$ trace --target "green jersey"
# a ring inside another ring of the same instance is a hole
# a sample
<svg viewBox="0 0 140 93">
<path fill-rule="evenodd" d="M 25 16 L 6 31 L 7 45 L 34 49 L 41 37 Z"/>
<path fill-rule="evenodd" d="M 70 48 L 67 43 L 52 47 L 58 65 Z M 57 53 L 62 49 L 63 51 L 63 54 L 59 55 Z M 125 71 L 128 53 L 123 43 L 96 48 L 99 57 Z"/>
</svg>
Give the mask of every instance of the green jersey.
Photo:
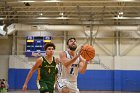
<svg viewBox="0 0 140 93">
<path fill-rule="evenodd" d="M 56 74 L 55 68 L 56 70 L 56 64 L 54 56 L 53 59 L 52 63 L 49 63 L 45 57 L 41 57 L 43 58 L 43 60 L 42 64 L 38 70 L 38 79 L 42 88 L 45 87 L 49 88 L 47 89 L 49 90 L 53 90 L 54 88 L 54 86 Z M 43 85 L 42 83 L 43 81 Z"/>
</svg>

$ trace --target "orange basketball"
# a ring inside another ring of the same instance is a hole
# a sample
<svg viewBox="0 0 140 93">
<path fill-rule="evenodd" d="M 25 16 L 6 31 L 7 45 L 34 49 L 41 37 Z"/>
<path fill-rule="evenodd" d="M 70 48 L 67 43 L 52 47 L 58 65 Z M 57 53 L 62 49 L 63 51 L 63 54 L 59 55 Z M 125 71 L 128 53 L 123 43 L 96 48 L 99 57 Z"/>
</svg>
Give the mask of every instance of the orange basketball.
<svg viewBox="0 0 140 93">
<path fill-rule="evenodd" d="M 93 46 L 89 45 L 84 45 L 81 50 L 81 56 L 85 59 L 87 60 L 85 61 L 89 61 L 93 59 L 95 55 L 95 50 Z"/>
</svg>

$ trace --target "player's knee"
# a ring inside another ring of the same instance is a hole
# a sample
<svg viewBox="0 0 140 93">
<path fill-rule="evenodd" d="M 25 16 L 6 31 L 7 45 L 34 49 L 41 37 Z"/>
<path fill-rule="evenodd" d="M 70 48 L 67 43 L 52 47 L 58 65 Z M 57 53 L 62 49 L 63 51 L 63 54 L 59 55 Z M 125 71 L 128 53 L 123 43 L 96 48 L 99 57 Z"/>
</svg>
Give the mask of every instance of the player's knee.
<svg viewBox="0 0 140 93">
<path fill-rule="evenodd" d="M 64 87 L 62 90 L 62 93 L 70 93 L 70 91 L 68 87 Z"/>
</svg>

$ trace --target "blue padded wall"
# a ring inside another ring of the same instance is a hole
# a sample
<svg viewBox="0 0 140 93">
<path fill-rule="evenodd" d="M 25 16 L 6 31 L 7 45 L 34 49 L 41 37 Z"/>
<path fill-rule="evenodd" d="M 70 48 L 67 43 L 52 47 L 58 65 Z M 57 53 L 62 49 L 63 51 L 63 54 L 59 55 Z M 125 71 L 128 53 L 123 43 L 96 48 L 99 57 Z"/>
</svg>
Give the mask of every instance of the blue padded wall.
<svg viewBox="0 0 140 93">
<path fill-rule="evenodd" d="M 79 74 L 78 79 L 78 88 L 81 90 L 109 90 L 114 91 L 112 90 L 119 91 L 139 91 L 140 93 L 140 71 L 128 70 L 87 70 L 85 74 Z M 29 71 L 29 69 L 9 69 L 8 73 L 8 77 L 9 89 L 21 89 L 24 83 L 26 77 Z M 37 89 L 36 84 L 37 72 L 35 72 L 30 80 L 28 85 L 28 89 Z"/>
</svg>

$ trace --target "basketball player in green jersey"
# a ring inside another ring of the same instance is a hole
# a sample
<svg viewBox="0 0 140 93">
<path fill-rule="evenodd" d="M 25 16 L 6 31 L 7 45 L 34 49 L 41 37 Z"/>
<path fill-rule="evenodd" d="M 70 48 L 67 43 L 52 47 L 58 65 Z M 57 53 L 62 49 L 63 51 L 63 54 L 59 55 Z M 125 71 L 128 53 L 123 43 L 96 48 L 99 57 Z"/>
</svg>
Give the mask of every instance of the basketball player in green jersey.
<svg viewBox="0 0 140 93">
<path fill-rule="evenodd" d="M 27 88 L 27 86 L 28 82 L 32 76 L 33 73 L 37 70 L 38 70 L 37 84 L 38 90 L 39 88 L 40 93 L 53 93 L 54 89 L 54 87 L 56 76 L 56 64 L 58 63 L 58 59 L 53 57 L 54 52 L 55 48 L 55 45 L 54 44 L 50 42 L 51 43 L 47 43 L 44 48 L 45 48 L 46 54 L 46 56 L 43 56 L 37 59 L 35 64 L 31 69 L 28 74 L 22 89 L 24 92 Z"/>
</svg>

